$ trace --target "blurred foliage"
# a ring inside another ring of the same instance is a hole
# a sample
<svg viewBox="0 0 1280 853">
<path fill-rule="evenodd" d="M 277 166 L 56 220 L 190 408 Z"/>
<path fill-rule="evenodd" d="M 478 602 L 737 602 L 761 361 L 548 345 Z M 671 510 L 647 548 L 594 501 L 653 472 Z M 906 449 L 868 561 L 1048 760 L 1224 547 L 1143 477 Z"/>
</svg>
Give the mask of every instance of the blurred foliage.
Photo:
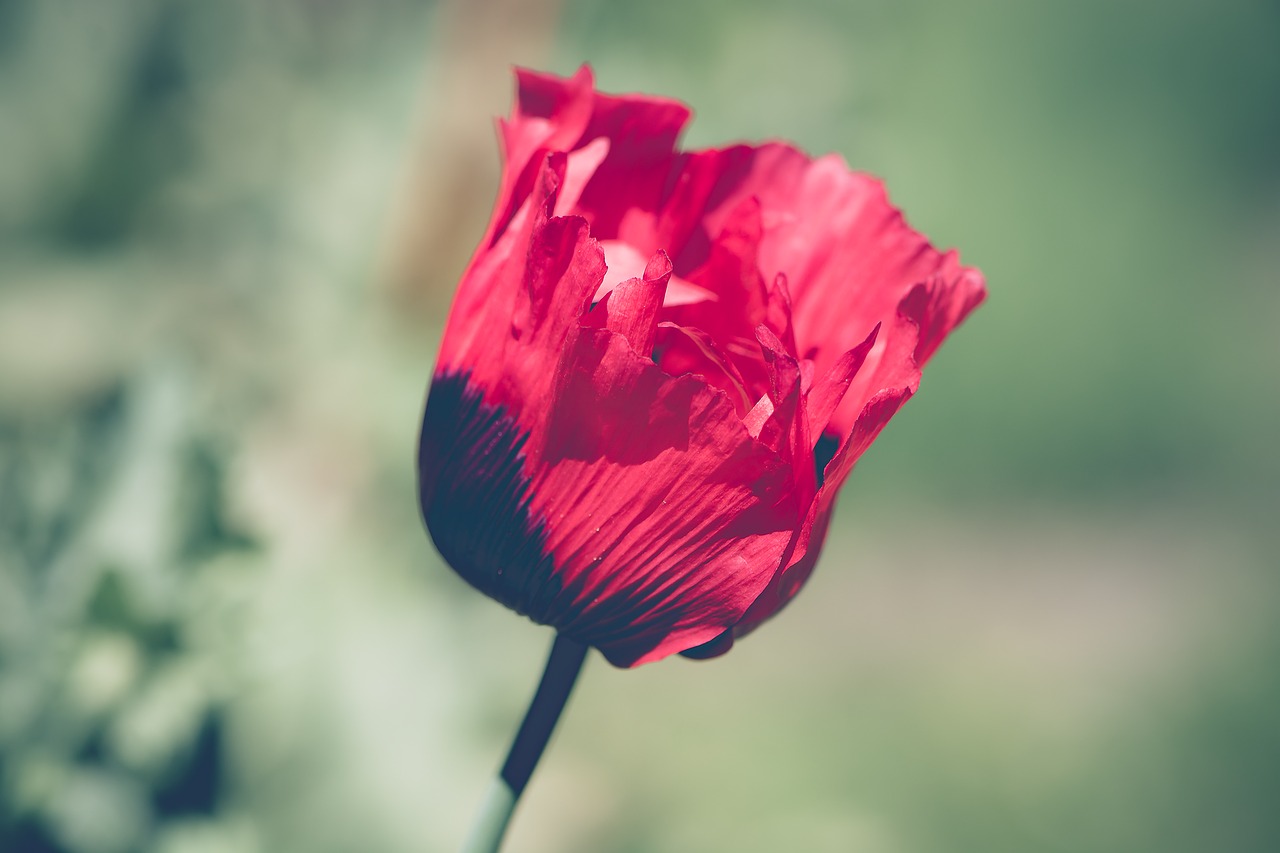
<svg viewBox="0 0 1280 853">
<path fill-rule="evenodd" d="M 216 836 L 230 831 L 223 748 L 227 667 L 198 636 L 199 609 L 209 606 L 208 564 L 217 556 L 252 544 L 223 517 L 221 455 L 183 416 L 180 378 L 154 373 L 104 390 L 57 419 L 15 417 L 0 423 L 0 503 L 4 508 L 0 550 L 0 849 L 17 853 L 180 850 L 183 836 L 193 831 Z"/>
<path fill-rule="evenodd" d="M 690 145 L 780 136 L 880 175 L 914 224 L 987 272 L 992 298 L 944 348 L 913 399 L 857 470 L 812 591 L 723 660 L 615 672 L 593 664 L 514 827 L 513 850 L 1177 851 L 1277 849 L 1280 606 L 1274 519 L 1280 495 L 1276 245 L 1280 237 L 1280 7 L 1271 1 L 1077 3 L 700 0 L 623 4 L 591 0 L 426 1 L 0 0 L 0 852 L 449 850 L 456 847 L 535 676 L 546 635 L 474 595 L 435 558 L 415 516 L 412 452 L 422 393 L 451 289 L 486 220 L 497 174 L 491 117 L 507 110 L 512 62 L 567 72 L 589 60 L 603 89 L 673 94 L 696 107 Z"/>
</svg>

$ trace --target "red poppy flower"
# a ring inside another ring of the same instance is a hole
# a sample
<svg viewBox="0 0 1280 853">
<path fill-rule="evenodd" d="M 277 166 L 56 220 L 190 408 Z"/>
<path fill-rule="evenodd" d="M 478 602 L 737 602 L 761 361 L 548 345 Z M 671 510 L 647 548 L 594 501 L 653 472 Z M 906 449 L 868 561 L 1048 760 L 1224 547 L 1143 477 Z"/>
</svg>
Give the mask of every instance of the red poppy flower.
<svg viewBox="0 0 1280 853">
<path fill-rule="evenodd" d="M 634 666 L 680 652 L 699 657 L 717 654 L 785 605 L 808 578 L 823 542 L 838 490 L 863 452 L 918 385 L 920 369 L 951 330 L 986 296 L 982 277 L 909 227 L 875 178 L 852 171 L 835 155 L 814 159 L 782 142 L 681 152 L 675 142 L 690 113 L 682 103 L 654 97 L 598 94 L 586 66 L 569 79 L 519 70 L 515 113 L 499 127 L 506 162 L 492 221 L 461 282 L 447 324 L 424 416 L 419 451 L 420 499 L 424 519 L 441 554 L 468 582 L 507 606 L 599 650 L 616 666 Z"/>
</svg>

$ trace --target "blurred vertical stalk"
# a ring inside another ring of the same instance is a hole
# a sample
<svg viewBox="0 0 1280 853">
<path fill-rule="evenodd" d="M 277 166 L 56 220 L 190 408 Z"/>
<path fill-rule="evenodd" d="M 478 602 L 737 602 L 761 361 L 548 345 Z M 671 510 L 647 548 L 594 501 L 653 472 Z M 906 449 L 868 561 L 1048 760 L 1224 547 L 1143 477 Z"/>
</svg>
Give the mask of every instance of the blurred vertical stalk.
<svg viewBox="0 0 1280 853">
<path fill-rule="evenodd" d="M 552 646 L 542 678 L 515 738 L 498 778 L 494 781 L 461 853 L 497 853 L 516 805 L 553 732 L 582 667 L 587 650 L 587 646 L 558 633 Z"/>
<path fill-rule="evenodd" d="M 422 86 L 418 140 L 405 167 L 404 191 L 390 227 L 380 277 L 392 300 L 414 309 L 413 314 L 443 313 L 453 292 L 454 279 L 483 232 L 496 190 L 499 171 L 493 117 L 505 113 L 512 92 L 512 65 L 544 65 L 557 28 L 562 0 L 445 0 L 439 4 L 428 49 L 431 57 Z"/>
</svg>

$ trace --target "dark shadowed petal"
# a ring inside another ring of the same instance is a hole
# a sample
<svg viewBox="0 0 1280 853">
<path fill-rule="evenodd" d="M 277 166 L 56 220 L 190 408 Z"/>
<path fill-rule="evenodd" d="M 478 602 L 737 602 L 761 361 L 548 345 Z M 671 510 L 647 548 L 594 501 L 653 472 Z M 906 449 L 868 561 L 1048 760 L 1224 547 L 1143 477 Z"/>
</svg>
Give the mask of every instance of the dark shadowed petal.
<svg viewBox="0 0 1280 853">
<path fill-rule="evenodd" d="M 711 336 L 702 330 L 663 321 L 658 327 L 654 359 L 668 375 L 696 374 L 710 385 L 723 391 L 740 415 L 745 415 L 754 403 L 747 390 L 746 382 L 739 371 Z"/>
<path fill-rule="evenodd" d="M 754 401 L 768 391 L 769 377 L 754 330 L 767 319 L 770 294 L 758 267 L 757 252 L 762 233 L 760 205 L 755 199 L 744 199 L 724 222 L 710 246 L 705 261 L 687 276 L 690 281 L 715 295 L 716 299 L 672 307 L 663 313 L 663 317 L 682 326 L 699 329 L 716 342 L 720 352 L 733 363 L 735 372 L 742 377 L 749 397 Z"/>
<path fill-rule="evenodd" d="M 529 512 L 529 481 L 521 462 L 527 433 L 508 409 L 484 401 L 483 391 L 466 373 L 442 373 L 433 378 L 420 435 L 418 460 L 420 508 L 433 540 L 448 565 L 480 591 L 522 614 L 542 613 L 559 591 L 554 567 L 545 547 L 546 534 L 541 522 Z"/>
</svg>

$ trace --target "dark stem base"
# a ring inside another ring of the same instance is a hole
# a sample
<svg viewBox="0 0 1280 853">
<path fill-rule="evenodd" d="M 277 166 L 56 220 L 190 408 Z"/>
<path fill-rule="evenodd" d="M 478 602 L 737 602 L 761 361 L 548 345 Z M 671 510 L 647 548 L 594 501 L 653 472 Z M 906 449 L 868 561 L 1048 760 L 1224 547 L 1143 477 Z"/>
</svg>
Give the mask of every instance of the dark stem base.
<svg viewBox="0 0 1280 853">
<path fill-rule="evenodd" d="M 517 799 L 522 793 L 547 744 L 561 714 L 583 664 L 588 646 L 557 633 L 541 680 L 512 745 L 500 774 L 501 778 L 510 788 Z"/>
</svg>

